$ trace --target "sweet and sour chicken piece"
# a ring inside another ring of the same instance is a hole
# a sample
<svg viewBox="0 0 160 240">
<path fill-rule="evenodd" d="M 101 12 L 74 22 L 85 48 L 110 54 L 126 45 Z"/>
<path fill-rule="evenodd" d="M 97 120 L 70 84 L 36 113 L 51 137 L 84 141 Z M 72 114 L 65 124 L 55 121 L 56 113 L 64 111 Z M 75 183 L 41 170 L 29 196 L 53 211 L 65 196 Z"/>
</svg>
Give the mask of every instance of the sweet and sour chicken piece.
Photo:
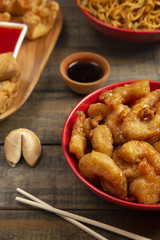
<svg viewBox="0 0 160 240">
<path fill-rule="evenodd" d="M 154 169 L 148 162 L 145 158 L 139 163 L 138 167 L 141 173 L 141 176 L 132 181 L 129 187 L 130 194 L 134 200 L 135 201 L 139 203 L 146 204 L 156 204 L 159 202 L 160 198 L 160 175 L 157 175 L 154 170 Z"/>
<path fill-rule="evenodd" d="M 93 183 L 96 184 L 100 183 L 104 191 L 111 193 L 111 194 L 120 198 L 123 199 L 127 196 L 127 181 L 125 176 L 121 169 L 117 166 L 111 158 L 107 155 L 93 150 L 92 152 L 85 155 L 79 160 L 79 164 L 78 166 L 81 173 L 84 177 Z"/>
<path fill-rule="evenodd" d="M 116 87 L 116 88 L 112 90 L 108 90 L 102 93 L 99 97 L 100 102 L 105 102 L 108 108 L 113 109 L 115 109 L 116 108 L 118 104 L 123 104 L 127 105 L 132 103 L 144 96 L 148 93 L 150 92 L 150 88 L 148 80 L 140 80 L 130 84 L 125 84 L 124 86 L 120 87 Z"/>
<path fill-rule="evenodd" d="M 69 151 L 77 157 L 77 159 L 79 159 L 84 155 L 86 150 L 87 144 L 86 140 L 83 126 L 83 122 L 85 118 L 85 114 L 81 111 L 77 111 L 77 118 L 72 130 L 71 138 L 69 144 Z"/>
<path fill-rule="evenodd" d="M 102 153 L 106 154 L 111 157 L 113 152 L 113 139 L 112 134 L 109 128 L 105 125 L 100 125 L 95 128 L 91 130 L 90 135 L 92 145 L 94 150 Z"/>
<path fill-rule="evenodd" d="M 149 93 L 144 97 L 137 101 L 137 102 L 132 108 L 130 112 L 126 117 L 123 122 L 121 129 L 126 138 L 129 140 L 133 139 L 138 140 L 149 141 L 147 142 L 153 143 L 159 140 L 160 136 L 160 90 L 158 89 Z"/>
</svg>

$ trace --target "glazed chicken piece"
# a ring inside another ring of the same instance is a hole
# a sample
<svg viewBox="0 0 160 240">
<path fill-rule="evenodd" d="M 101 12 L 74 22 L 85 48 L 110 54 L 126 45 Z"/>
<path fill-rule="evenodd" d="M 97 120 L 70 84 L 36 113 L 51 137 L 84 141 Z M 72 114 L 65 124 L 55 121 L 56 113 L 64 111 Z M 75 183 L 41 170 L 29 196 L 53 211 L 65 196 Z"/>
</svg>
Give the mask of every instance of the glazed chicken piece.
<svg viewBox="0 0 160 240">
<path fill-rule="evenodd" d="M 153 167 L 148 163 L 146 159 L 143 159 L 139 164 L 139 170 L 140 170 L 142 175 L 138 178 L 132 181 L 129 188 L 130 194 L 134 199 L 136 202 L 144 204 L 156 204 L 159 202 L 160 198 L 160 175 L 157 175 L 155 172 Z"/>
<path fill-rule="evenodd" d="M 121 170 L 108 155 L 98 152 L 97 152 L 93 150 L 92 152 L 84 155 L 79 161 L 79 169 L 82 175 L 87 179 L 94 184 L 96 184 L 100 183 L 104 191 L 108 192 L 109 193 L 122 199 L 124 199 L 127 195 L 127 181 L 125 176 Z"/>
<path fill-rule="evenodd" d="M 110 109 L 103 103 L 101 103 L 97 102 L 99 103 L 90 104 L 88 109 L 87 112 L 88 116 L 90 117 L 94 117 L 98 115 L 101 115 L 103 120 L 105 120 L 110 112 Z"/>
<path fill-rule="evenodd" d="M 114 142 L 117 146 L 117 144 L 121 144 L 127 141 L 121 130 L 121 125 L 122 127 L 123 120 L 128 113 L 129 113 L 130 109 L 129 107 L 122 104 L 119 104 L 116 109 L 113 110 L 108 116 L 105 122 L 106 126 L 107 125 L 111 132 L 113 136 Z"/>
<path fill-rule="evenodd" d="M 149 93 L 150 89 L 149 82 L 148 80 L 141 80 L 131 84 L 125 84 L 124 86 L 120 87 L 116 87 L 116 88 L 112 90 L 108 90 L 102 93 L 99 97 L 100 102 L 105 102 L 105 103 L 109 109 L 114 109 L 116 108 L 118 104 L 127 104 L 127 105 L 132 103 Z"/>
<path fill-rule="evenodd" d="M 83 124 L 83 123 L 85 119 L 85 114 L 81 111 L 77 111 L 77 118 L 75 124 L 74 124 L 72 132 L 71 137 L 69 144 L 69 151 L 77 157 L 77 159 L 80 159 L 85 153 L 87 145 L 84 131 Z"/>
<path fill-rule="evenodd" d="M 131 140 L 121 146 L 117 151 L 116 155 L 116 157 L 114 153 L 114 159 L 117 164 L 124 167 L 124 171 L 127 172 L 127 164 L 130 165 L 131 167 L 134 166 L 135 168 L 133 168 L 134 170 L 130 176 L 129 174 L 127 175 L 129 179 L 131 178 L 132 180 L 132 175 L 135 176 L 136 176 L 136 171 L 135 171 L 136 165 L 138 168 L 138 165 L 144 158 L 147 159 L 148 163 L 153 167 L 156 173 L 160 175 L 160 155 L 152 145 L 148 143 L 143 141 Z M 120 164 L 121 160 L 122 161 L 126 164 Z"/>
<path fill-rule="evenodd" d="M 159 140 L 160 136 L 159 125 L 160 127 L 160 88 L 149 93 L 144 97 L 139 100 L 138 100 L 124 120 L 121 129 L 123 133 L 126 137 L 129 140 L 133 139 L 146 141 L 152 143 L 158 140 Z"/>
<path fill-rule="evenodd" d="M 113 152 L 113 140 L 111 131 L 109 129 L 106 125 L 100 125 L 98 126 L 92 130 L 91 129 L 90 136 L 92 145 L 94 150 L 102 153 L 106 154 L 111 157 Z"/>
<path fill-rule="evenodd" d="M 99 103 L 90 104 L 88 110 L 87 109 L 87 114 L 90 118 L 90 122 L 93 128 L 97 127 L 99 124 L 104 123 L 107 117 L 110 112 L 110 111 L 104 103 L 101 103 L 97 102 Z"/>
<path fill-rule="evenodd" d="M 134 162 L 129 162 L 125 161 L 125 156 L 123 159 L 123 153 L 122 155 L 123 149 L 123 145 L 120 149 L 120 147 L 114 150 L 113 155 L 113 159 L 114 161 L 120 168 L 122 170 L 126 177 L 128 182 L 130 182 L 140 176 L 140 170 L 138 168 L 138 164 L 137 162 L 133 163 Z"/>
</svg>

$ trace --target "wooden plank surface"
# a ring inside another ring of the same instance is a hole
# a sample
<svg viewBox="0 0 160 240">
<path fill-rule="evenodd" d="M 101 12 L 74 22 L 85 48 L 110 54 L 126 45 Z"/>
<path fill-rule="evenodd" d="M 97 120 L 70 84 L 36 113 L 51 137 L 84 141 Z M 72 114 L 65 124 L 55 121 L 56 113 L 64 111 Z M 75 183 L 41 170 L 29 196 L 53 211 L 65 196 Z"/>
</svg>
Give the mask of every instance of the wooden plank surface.
<svg viewBox="0 0 160 240">
<path fill-rule="evenodd" d="M 58 208 L 62 209 L 106 223 L 145 236 L 154 240 L 160 240 L 160 235 L 159 220 L 160 212 L 142 212 L 123 208 L 115 205 L 101 198 L 93 193 L 80 182 L 68 166 L 63 154 L 61 143 L 61 136 L 64 123 L 70 111 L 83 96 L 73 93 L 64 83 L 61 77 L 59 69 L 60 64 L 64 57 L 72 53 L 80 51 L 89 51 L 98 53 L 107 58 L 111 66 L 111 72 L 107 84 L 135 79 L 142 79 L 146 78 L 159 81 L 160 77 L 160 42 L 152 44 L 132 44 L 120 42 L 112 39 L 100 33 L 95 29 L 89 25 L 78 9 L 74 0 L 58 0 L 62 10 L 64 21 L 63 28 L 57 43 L 49 58 L 47 63 L 33 92 L 24 105 L 15 113 L 0 123 L 0 184 L 1 188 L 0 195 L 0 239 L 15 240 L 66 240 L 70 239 L 79 240 L 90 240 L 94 238 L 92 237 L 53 214 L 49 213 L 20 204 L 15 201 L 16 194 L 16 188 L 20 187 L 32 193 L 41 199 Z M 5 158 L 4 147 L 4 142 L 5 138 L 10 131 L 20 127 L 28 128 L 36 133 L 41 140 L 42 148 L 42 154 L 38 162 L 34 168 L 30 168 L 22 158 L 15 168 L 11 168 L 8 164 Z M 91 227 L 100 233 L 110 240 L 127 240 L 127 238 L 105 231 Z"/>
<path fill-rule="evenodd" d="M 30 211 L 26 210 L 21 211 L 17 210 L 8 211 L 4 211 L 0 213 L 1 239 L 30 239 L 34 240 L 41 239 L 62 239 L 66 240 L 70 239 L 79 240 L 79 239 L 92 240 L 93 238 L 79 229 L 67 222 L 56 216 L 46 212 L 42 212 L 31 210 Z M 146 228 L 146 224 L 142 223 L 143 219 L 141 214 L 140 219 L 135 222 L 135 214 L 124 213 L 121 211 L 115 213 L 108 211 L 102 211 L 100 217 L 95 217 L 92 211 L 86 211 L 75 211 L 76 214 L 85 216 L 106 222 L 112 222 L 117 226 L 141 234 L 149 236 L 153 236 L 154 231 L 154 239 L 158 239 L 158 234 L 157 230 L 158 226 L 158 216 L 153 214 L 144 213 L 143 216 L 148 219 L 151 215 L 154 219 L 151 223 L 148 220 L 148 224 L 150 224 L 150 229 Z M 116 234 L 101 230 L 95 227 L 90 227 L 110 240 L 120 239 L 121 240 L 126 238 L 120 237 Z M 123 220 L 123 224 L 121 220 L 122 214 L 124 215 Z"/>
<path fill-rule="evenodd" d="M 24 39 L 23 43 L 20 49 L 19 53 L 17 57 L 17 62 L 21 71 L 21 80 L 19 86 L 20 90 L 19 93 L 12 103 L 3 114 L 0 115 L 0 120 L 2 120 L 6 118 L 12 114 L 23 105 L 28 98 L 32 92 L 39 79 L 40 76 L 46 64 L 51 53 L 52 52 L 57 41 L 62 28 L 63 22 L 63 17 L 61 9 L 57 12 L 57 15 L 55 19 L 54 25 L 50 32 L 43 37 L 37 39 L 33 41 L 27 40 L 29 39 Z"/>
</svg>

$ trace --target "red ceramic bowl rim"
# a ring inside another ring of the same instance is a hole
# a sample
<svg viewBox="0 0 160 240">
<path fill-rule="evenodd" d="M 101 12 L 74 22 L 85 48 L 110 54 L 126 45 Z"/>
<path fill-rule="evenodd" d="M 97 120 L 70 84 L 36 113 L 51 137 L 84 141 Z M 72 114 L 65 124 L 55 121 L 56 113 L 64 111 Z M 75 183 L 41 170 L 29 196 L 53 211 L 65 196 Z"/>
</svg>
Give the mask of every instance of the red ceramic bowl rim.
<svg viewBox="0 0 160 240">
<path fill-rule="evenodd" d="M 99 94 L 108 89 L 113 89 L 118 86 L 122 86 L 125 84 L 130 84 L 139 80 L 132 80 L 130 81 L 125 81 L 112 84 L 104 86 L 104 87 L 98 89 L 84 97 L 83 99 L 78 102 L 69 114 L 64 124 L 62 135 L 62 146 L 65 158 L 66 158 L 67 162 L 71 169 L 78 178 L 90 189 L 97 194 L 106 199 L 112 202 L 122 206 L 139 210 L 156 211 L 160 210 L 160 204 L 154 204 L 150 205 L 131 202 L 117 198 L 108 194 L 109 193 L 104 192 L 96 187 L 82 176 L 76 167 L 76 161 L 74 165 L 71 160 L 75 159 L 74 158 L 69 152 L 68 150 L 68 146 L 66 140 L 66 135 L 68 127 L 68 125 L 76 111 L 77 111 L 79 107 L 89 99 L 96 96 L 99 96 Z M 151 90 L 154 89 L 160 88 L 160 82 L 156 81 L 148 81 L 150 82 Z M 95 102 L 94 100 L 93 103 Z"/>
<path fill-rule="evenodd" d="M 138 30 L 133 30 L 121 28 L 115 27 L 109 24 L 105 23 L 102 21 L 98 19 L 89 13 L 84 9 L 79 6 L 77 2 L 77 0 L 75 0 L 77 4 L 77 5 L 79 8 L 87 18 L 91 19 L 94 23 L 95 22 L 104 27 L 106 27 L 110 29 L 118 31 L 123 33 L 127 33 L 142 34 L 142 35 L 145 34 L 153 34 L 160 33 L 160 30 L 146 30 L 142 31 Z"/>
</svg>

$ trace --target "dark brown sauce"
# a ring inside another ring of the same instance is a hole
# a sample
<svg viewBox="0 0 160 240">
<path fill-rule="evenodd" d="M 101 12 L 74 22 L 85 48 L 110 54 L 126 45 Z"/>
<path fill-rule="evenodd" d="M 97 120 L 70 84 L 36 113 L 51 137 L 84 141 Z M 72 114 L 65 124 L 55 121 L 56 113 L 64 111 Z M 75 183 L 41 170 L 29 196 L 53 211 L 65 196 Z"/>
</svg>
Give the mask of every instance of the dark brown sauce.
<svg viewBox="0 0 160 240">
<path fill-rule="evenodd" d="M 103 76 L 103 72 L 102 69 L 97 63 L 93 62 L 75 62 L 71 64 L 70 65 L 67 73 L 69 78 L 75 81 L 85 83 L 93 82 L 98 80 Z"/>
</svg>

